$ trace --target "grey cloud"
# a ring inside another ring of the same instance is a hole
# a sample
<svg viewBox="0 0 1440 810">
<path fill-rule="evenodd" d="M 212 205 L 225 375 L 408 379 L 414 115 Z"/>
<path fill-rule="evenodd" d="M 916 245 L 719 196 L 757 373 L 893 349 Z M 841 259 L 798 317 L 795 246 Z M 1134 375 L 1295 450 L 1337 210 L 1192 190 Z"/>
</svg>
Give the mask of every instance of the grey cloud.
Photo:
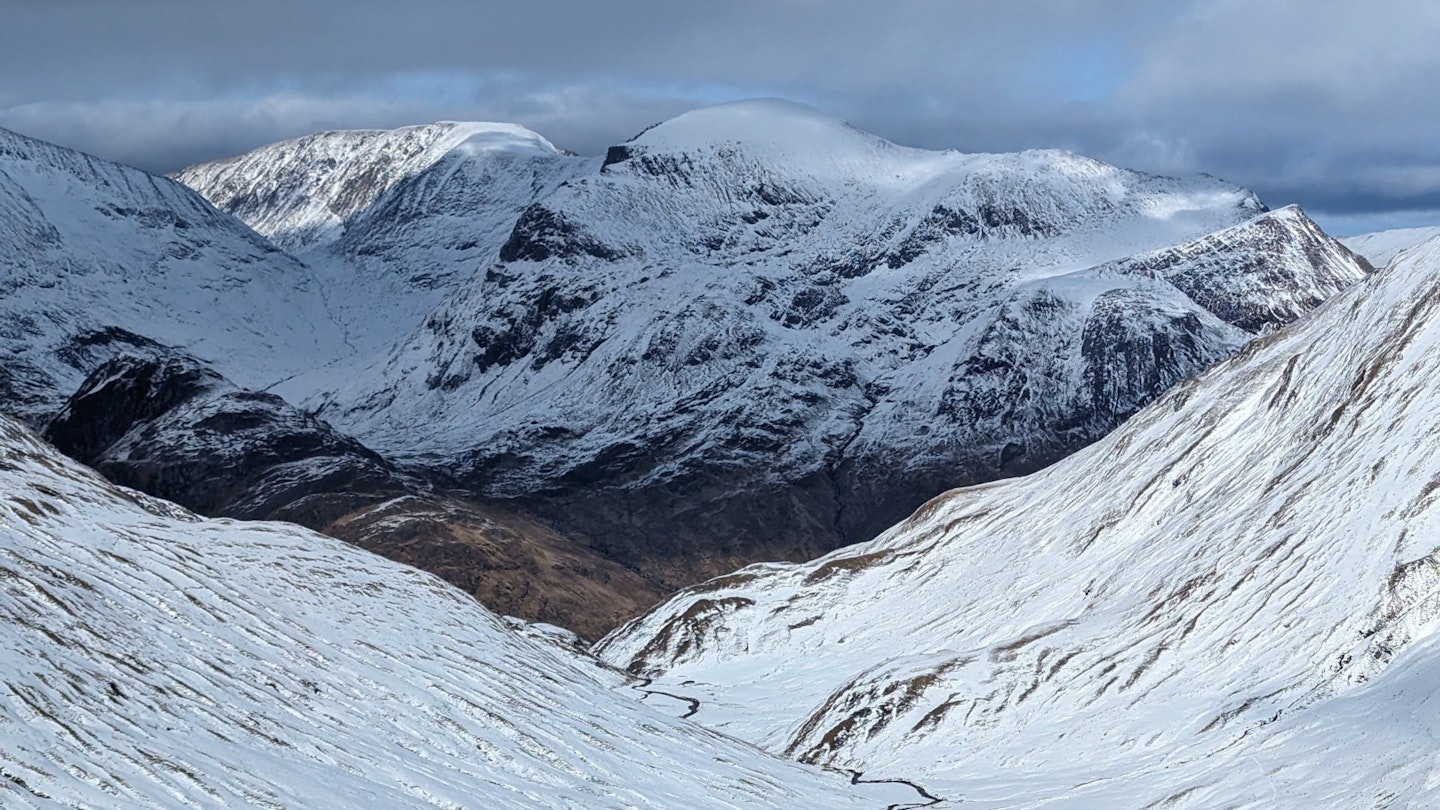
<svg viewBox="0 0 1440 810">
<path fill-rule="evenodd" d="M 1103 17 L 1143 6 L 1134 0 L 1084 4 L 1066 0 L 1037 0 L 1022 4 L 943 0 L 900 0 L 883 4 L 813 0 L 737 0 L 725 3 L 687 3 L 662 0 L 483 2 L 416 0 L 401 4 L 371 0 L 204 2 L 189 0 L 59 0 L 55 2 L 11 2 L 0 44 L 0 68 L 8 75 L 28 74 L 25 82 L 6 88 L 0 98 L 11 104 L 195 82 L 220 87 L 239 87 L 252 80 L 300 75 L 315 83 L 344 84 L 346 80 L 409 70 L 520 70 L 540 80 L 592 78 L 767 82 L 846 90 L 903 85 L 927 74 L 947 82 L 982 80 L 992 93 L 1023 77 L 1013 64 L 1054 39 L 1070 39 L 1104 27 Z"/>
<path fill-rule="evenodd" d="M 1030 2 L 755 0 L 702 4 L 655 0 L 490 2 L 341 0 L 219 2 L 215 0 L 0 0 L 6 21 L 0 37 L 0 125 L 162 172 L 321 128 L 391 126 L 447 118 L 518 121 L 565 147 L 592 154 L 652 123 L 698 105 L 771 94 L 813 104 L 900 143 L 994 151 L 1056 146 L 1145 170 L 1173 173 L 1204 171 L 1253 187 L 1274 205 L 1297 201 L 1322 214 L 1428 210 L 1440 192 L 1440 107 L 1430 102 L 1440 62 L 1440 7 L 1426 0 L 1363 4 L 1340 0 L 1182 0 L 1170 4 L 1129 0 L 1037 0 Z"/>
</svg>

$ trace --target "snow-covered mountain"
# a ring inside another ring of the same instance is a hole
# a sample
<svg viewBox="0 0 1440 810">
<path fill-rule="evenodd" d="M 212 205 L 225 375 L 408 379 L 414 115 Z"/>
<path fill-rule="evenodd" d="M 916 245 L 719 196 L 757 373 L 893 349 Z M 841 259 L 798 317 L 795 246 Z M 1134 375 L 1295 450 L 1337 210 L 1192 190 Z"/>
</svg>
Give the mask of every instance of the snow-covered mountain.
<svg viewBox="0 0 1440 810">
<path fill-rule="evenodd" d="M 410 316 L 385 311 L 385 303 L 406 300 L 336 280 L 337 255 L 320 255 L 325 273 L 297 260 L 181 184 L 10 133 L 0 132 L 0 336 L 7 351 L 0 365 L 0 410 L 23 416 L 37 427 L 67 408 L 50 426 L 52 439 L 114 480 L 211 515 L 293 520 L 441 575 L 499 610 L 567 625 L 592 639 L 661 598 L 664 590 L 512 509 L 485 505 L 411 475 L 274 394 L 311 393 L 312 380 L 389 329 L 396 335 L 410 329 L 427 306 L 409 300 Z M 430 168 L 443 169 L 452 193 L 488 172 L 516 186 L 529 184 L 507 174 L 508 144 L 524 142 L 516 128 L 457 126 Z M 454 233 L 499 230 L 487 255 L 495 254 L 523 204 L 508 214 L 485 213 L 478 192 L 468 198 L 476 219 Z M 356 320 L 350 333 L 339 321 L 360 311 L 386 326 L 375 330 Z M 430 225 L 443 231 L 460 214 L 439 206 Z M 538 142 L 532 150 L 562 163 L 575 161 Z M 377 241 L 390 232 L 376 224 L 361 231 Z M 386 227 L 404 231 L 404 216 L 395 216 Z M 400 197 L 409 205 L 436 196 Z"/>
<path fill-rule="evenodd" d="M 1147 177 L 1060 152 L 968 156 L 900 148 L 809 109 L 776 102 L 753 102 L 697 111 L 665 123 L 593 160 L 563 155 L 538 136 L 511 125 L 444 124 L 387 132 L 323 133 L 181 175 L 297 252 L 297 260 L 175 183 L 12 135 L 5 142 L 6 245 L 6 406 L 34 420 L 52 414 L 92 368 L 120 349 L 161 356 L 175 344 L 211 363 L 244 393 L 261 388 L 300 401 L 387 458 L 449 472 L 505 512 L 581 542 L 568 566 L 596 553 L 677 586 L 758 558 L 804 558 L 871 535 L 945 487 L 1032 470 L 1096 439 L 1154 396 L 1361 277 L 1367 268 L 1292 208 L 1268 213 L 1250 193 L 1214 180 Z M 148 449 L 173 460 L 191 441 L 170 430 Z M 415 329 L 367 369 L 358 359 Z M 389 510 L 349 526 L 397 525 Z M 328 475 L 309 457 L 284 469 Z M 233 468 L 226 479 L 254 483 L 259 471 Z M 198 428 L 209 415 L 195 411 L 174 422 Z"/>
<path fill-rule="evenodd" d="M 1416 247 L 1440 235 L 1440 226 L 1398 229 L 1375 232 L 1344 238 L 1342 242 L 1353 251 L 1365 257 L 1376 267 L 1383 267 L 1403 251 Z"/>
<path fill-rule="evenodd" d="M 798 765 L 649 708 L 625 677 L 529 628 L 522 633 L 437 579 L 291 525 L 203 519 L 172 505 L 112 486 L 42 443 L 16 422 L 0 416 L 0 804 L 7 808 L 255 806 L 277 808 L 430 807 L 463 808 L 881 807 L 916 798 L 908 787 L 851 785 L 842 776 Z"/>
<path fill-rule="evenodd" d="M 1366 274 L 1368 267 L 1293 208 L 1269 213 L 1251 193 L 1210 178 L 1178 179 L 1141 175 L 1063 152 L 978 155 L 901 148 L 805 107 L 779 102 L 748 102 L 695 111 L 651 128 L 525 208 L 492 263 L 450 296 L 378 366 L 340 381 L 324 400 L 326 418 L 387 455 L 453 470 L 488 495 L 518 499 L 615 556 L 681 582 L 765 557 L 801 558 L 870 536 L 942 489 L 1036 469 L 1100 437 L 1157 394 L 1293 318 Z"/>
<path fill-rule="evenodd" d="M 591 640 L 657 603 L 668 593 L 633 572 L 586 549 L 527 516 L 473 498 L 419 474 L 402 471 L 352 439 L 270 393 L 240 389 L 205 364 L 181 352 L 157 349 L 147 356 L 126 355 L 109 360 L 91 374 L 46 428 L 44 436 L 65 454 L 99 471 L 114 483 L 138 489 L 210 516 L 292 521 L 442 577 L 498 612 L 563 626 Z"/>
<path fill-rule="evenodd" d="M 394 130 L 356 130 L 325 132 L 267 146 L 238 157 L 191 167 L 174 176 L 320 272 L 336 310 L 362 351 L 382 349 L 412 329 L 443 297 L 494 260 L 522 210 L 576 174 L 598 167 L 599 160 L 565 155 L 538 134 L 512 124 L 443 122 Z"/>
<path fill-rule="evenodd" d="M 218 211 L 195 192 L 177 183 L 0 129 L 0 351 L 0 396 L 5 410 L 35 420 L 51 412 L 97 364 L 116 350 L 145 350 L 157 343 L 184 346 L 247 386 L 262 387 L 345 354 L 344 335 L 330 315 L 324 294 L 309 268 L 283 253 L 237 220 Z"/>
<path fill-rule="evenodd" d="M 1440 471 L 1433 451 L 1440 421 L 1440 241 L 1434 239 L 1289 328 L 1251 343 L 1235 357 L 1195 380 L 1177 386 L 1105 439 L 1033 476 L 946 493 L 876 540 L 800 565 L 762 563 L 691 589 L 599 644 L 603 656 L 701 704 L 696 718 L 714 728 L 806 761 L 923 776 L 933 793 L 986 806 L 1205 807 L 1434 806 L 1440 781 L 1440 714 L 1432 695 L 1440 676 Z"/>
</svg>

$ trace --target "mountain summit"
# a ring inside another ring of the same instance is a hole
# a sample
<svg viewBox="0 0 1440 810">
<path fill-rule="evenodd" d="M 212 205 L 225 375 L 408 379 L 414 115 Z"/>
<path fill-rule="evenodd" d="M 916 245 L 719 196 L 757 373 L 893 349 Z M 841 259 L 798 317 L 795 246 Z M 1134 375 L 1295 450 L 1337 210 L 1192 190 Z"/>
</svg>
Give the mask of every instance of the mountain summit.
<svg viewBox="0 0 1440 810">
<path fill-rule="evenodd" d="M 497 254 L 522 210 L 578 172 L 598 166 L 599 161 L 563 154 L 540 135 L 517 125 L 476 122 L 443 122 L 390 130 L 356 130 L 325 132 L 267 146 L 241 156 L 187 168 L 175 176 L 311 266 L 324 284 L 334 315 L 344 324 L 357 352 L 368 353 L 386 348 L 420 323 L 422 317 Z"/>
</svg>

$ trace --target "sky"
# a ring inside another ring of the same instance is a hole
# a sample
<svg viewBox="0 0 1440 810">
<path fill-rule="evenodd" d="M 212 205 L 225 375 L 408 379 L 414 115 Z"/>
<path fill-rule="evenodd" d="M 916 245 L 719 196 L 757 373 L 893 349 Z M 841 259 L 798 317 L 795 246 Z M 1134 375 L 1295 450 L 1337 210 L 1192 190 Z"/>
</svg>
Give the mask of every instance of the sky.
<svg viewBox="0 0 1440 810">
<path fill-rule="evenodd" d="M 809 104 L 900 144 L 977 152 L 1061 147 L 1134 169 L 1167 174 L 1209 173 L 1251 188 L 1273 207 L 1298 202 L 1335 235 L 1440 222 L 1440 4 L 1431 0 L 906 0 L 851 2 L 844 0 L 521 0 L 514 2 L 425 0 L 0 0 L 0 126 L 160 173 L 323 129 L 391 127 L 441 119 L 519 122 L 574 152 L 597 154 L 653 123 L 696 107 L 753 97 L 779 97 Z"/>
</svg>

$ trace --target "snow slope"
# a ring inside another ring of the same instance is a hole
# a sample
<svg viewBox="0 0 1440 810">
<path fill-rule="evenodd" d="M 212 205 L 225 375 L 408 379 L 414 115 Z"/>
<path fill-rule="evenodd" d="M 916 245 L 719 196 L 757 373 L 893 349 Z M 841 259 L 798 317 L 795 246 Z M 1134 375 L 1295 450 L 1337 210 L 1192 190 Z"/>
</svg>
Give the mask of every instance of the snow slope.
<svg viewBox="0 0 1440 810">
<path fill-rule="evenodd" d="M 360 351 L 377 351 L 407 333 L 447 294 L 493 259 L 524 208 L 579 172 L 597 167 L 598 161 L 563 154 L 540 135 L 513 124 L 442 122 L 393 130 L 351 130 L 326 132 L 266 146 L 235 158 L 190 167 L 174 176 L 318 270 L 337 311 Z"/>
<path fill-rule="evenodd" d="M 701 701 L 700 722 L 801 760 L 923 776 L 934 793 L 984 806 L 1432 806 L 1440 779 L 1440 714 L 1430 692 L 1440 676 L 1440 520 L 1434 440 L 1440 429 L 1440 240 L 1432 240 L 1290 328 L 1249 344 L 1237 357 L 1172 390 L 1105 439 L 1033 476 L 946 493 L 876 540 L 800 565 L 763 563 L 689 590 L 599 644 L 603 657 Z"/>
<path fill-rule="evenodd" d="M 110 485 L 43 444 L 16 422 L 0 416 L 0 804 L 7 808 L 256 806 L 273 808 L 434 807 L 875 807 L 903 799 L 862 794 L 840 777 L 778 759 L 642 705 L 624 677 L 531 632 L 521 633 L 437 579 L 291 525 L 202 519 L 171 505 Z"/>
<path fill-rule="evenodd" d="M 0 342 L 5 358 L 0 364 L 0 393 L 9 411 L 34 419 L 54 408 L 103 357 L 123 348 L 143 350 L 155 342 L 181 346 L 206 359 L 246 386 L 263 387 L 346 353 L 343 332 L 331 318 L 324 295 L 311 271 L 226 214 L 220 213 L 197 194 L 173 181 L 0 130 Z"/>
<path fill-rule="evenodd" d="M 608 153 L 599 169 L 570 179 L 525 209 L 493 262 L 448 298 L 378 366 L 339 381 L 325 401 L 325 417 L 387 455 L 452 468 L 489 495 L 543 500 L 553 518 L 585 527 L 597 544 L 641 565 L 680 566 L 682 580 L 756 557 L 810 555 L 870 535 L 949 486 L 1033 470 L 1095 439 L 1168 386 L 1233 353 L 1247 339 L 1280 326 L 1364 275 L 1368 268 L 1295 209 L 1268 212 L 1251 193 L 1210 178 L 1174 179 L 1137 174 L 1064 152 L 976 155 L 901 148 L 798 104 L 761 100 L 698 110 L 654 127 Z M 778 524 L 797 528 L 781 545 L 757 549 L 752 544 Z"/>
<path fill-rule="evenodd" d="M 298 253 L 351 236 L 354 221 L 392 191 L 438 164 L 459 154 L 540 158 L 559 157 L 559 152 L 540 135 L 513 124 L 440 122 L 391 130 L 345 130 L 324 132 L 273 144 L 236 157 L 189 167 L 174 175 L 177 180 L 194 189 L 288 251 Z"/>
<path fill-rule="evenodd" d="M 1346 238 L 1342 240 L 1350 249 L 1366 257 L 1375 267 L 1383 267 L 1403 251 L 1410 249 L 1440 235 L 1440 226 L 1398 229 L 1369 233 Z"/>
</svg>

